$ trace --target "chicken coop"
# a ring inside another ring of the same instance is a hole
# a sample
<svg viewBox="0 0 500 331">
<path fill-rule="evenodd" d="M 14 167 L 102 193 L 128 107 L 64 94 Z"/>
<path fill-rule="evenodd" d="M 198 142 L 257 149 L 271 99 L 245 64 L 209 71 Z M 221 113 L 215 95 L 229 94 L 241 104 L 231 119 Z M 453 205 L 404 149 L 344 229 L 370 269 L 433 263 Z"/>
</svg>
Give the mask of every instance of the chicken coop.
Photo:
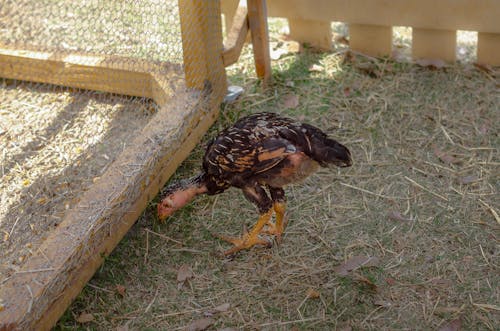
<svg viewBox="0 0 500 331">
<path fill-rule="evenodd" d="M 253 32 L 256 63 L 259 76 L 269 77 L 269 63 L 266 56 L 267 37 L 263 1 L 251 1 L 239 12 L 223 46 L 220 2 L 195 0 L 80 1 L 22 1 L 3 1 L 0 11 L 0 74 L 2 85 L 0 91 L 0 145 L 2 149 L 1 169 L 2 173 L 0 227 L 2 231 L 0 275 L 0 330 L 50 329 L 174 171 L 187 156 L 215 119 L 226 90 L 225 66 L 236 62 L 249 29 Z"/>
</svg>

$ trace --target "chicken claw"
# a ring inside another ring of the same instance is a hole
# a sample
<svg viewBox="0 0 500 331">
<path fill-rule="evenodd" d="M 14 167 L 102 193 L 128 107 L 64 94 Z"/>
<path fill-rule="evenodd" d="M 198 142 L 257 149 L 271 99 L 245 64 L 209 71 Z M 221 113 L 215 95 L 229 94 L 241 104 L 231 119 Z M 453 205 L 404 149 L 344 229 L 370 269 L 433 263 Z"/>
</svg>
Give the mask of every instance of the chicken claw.
<svg viewBox="0 0 500 331">
<path fill-rule="evenodd" d="M 276 221 L 274 224 L 270 219 L 266 225 L 267 226 L 261 233 L 272 235 L 274 235 L 277 243 L 281 243 L 282 235 L 288 223 L 288 219 L 285 213 L 286 211 L 286 204 L 283 202 L 275 202 L 273 206 L 274 210 L 276 214 Z"/>
<path fill-rule="evenodd" d="M 262 228 L 267 224 L 271 218 L 273 210 L 272 209 L 267 212 L 261 214 L 257 222 L 250 232 L 246 232 L 240 237 L 232 237 L 220 235 L 217 235 L 217 237 L 234 245 L 231 249 L 225 251 L 224 254 L 226 256 L 235 254 L 241 250 L 248 249 L 256 245 L 263 245 L 268 247 L 272 244 L 269 241 L 259 238 L 259 234 L 262 232 Z"/>
</svg>

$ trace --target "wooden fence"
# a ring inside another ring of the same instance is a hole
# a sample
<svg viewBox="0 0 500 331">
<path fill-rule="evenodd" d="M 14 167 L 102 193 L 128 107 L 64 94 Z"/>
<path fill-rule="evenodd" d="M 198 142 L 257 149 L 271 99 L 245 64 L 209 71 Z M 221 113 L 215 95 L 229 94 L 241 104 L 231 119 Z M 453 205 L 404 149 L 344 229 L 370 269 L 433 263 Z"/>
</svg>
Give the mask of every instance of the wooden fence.
<svg viewBox="0 0 500 331">
<path fill-rule="evenodd" d="M 380 56 L 390 55 L 392 48 L 392 26 L 412 26 L 412 54 L 414 58 L 440 59 L 454 62 L 456 51 L 456 30 L 478 31 L 477 62 L 492 65 L 500 65 L 500 0 L 494 0 L 318 0 L 267 0 L 268 16 L 288 19 L 291 38 L 301 42 L 305 42 L 319 48 L 330 49 L 332 45 L 332 36 L 331 25 L 332 21 L 349 23 L 349 31 L 350 47 L 354 50 L 371 55 Z M 238 0 L 222 0 L 222 11 L 230 20 L 237 5 Z"/>
</svg>

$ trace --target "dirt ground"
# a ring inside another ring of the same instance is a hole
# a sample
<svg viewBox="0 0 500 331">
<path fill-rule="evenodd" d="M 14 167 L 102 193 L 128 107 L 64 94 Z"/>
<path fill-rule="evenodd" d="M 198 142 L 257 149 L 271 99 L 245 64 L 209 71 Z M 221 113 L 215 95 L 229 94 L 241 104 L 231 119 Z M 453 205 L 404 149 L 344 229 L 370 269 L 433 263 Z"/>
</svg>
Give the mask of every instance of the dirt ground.
<svg viewBox="0 0 500 331">
<path fill-rule="evenodd" d="M 220 119 L 176 174 L 174 180 L 195 174 L 199 169 L 205 143 L 217 132 L 243 115 L 263 111 L 275 111 L 318 126 L 350 148 L 356 163 L 349 169 L 322 169 L 304 182 L 287 188 L 289 224 L 281 244 L 243 252 L 231 259 L 219 255 L 228 245 L 214 237 L 214 233 L 234 235 L 241 233 L 243 225 L 252 226 L 257 216 L 254 208 L 235 188 L 215 197 L 201 197 L 174 215 L 164 225 L 157 222 L 154 201 L 61 319 L 55 329 L 136 330 L 233 330 L 495 330 L 500 323 L 499 228 L 499 94 L 498 71 L 468 63 L 435 68 L 390 60 L 350 56 L 340 47 L 330 53 L 286 52 L 273 61 L 274 85 L 263 93 L 254 75 L 251 54 L 247 48 L 240 62 L 228 70 L 231 83 L 245 87 L 245 93 L 236 103 L 222 107 Z M 286 41 L 274 33 L 272 40 L 279 47 L 287 47 Z"/>
</svg>

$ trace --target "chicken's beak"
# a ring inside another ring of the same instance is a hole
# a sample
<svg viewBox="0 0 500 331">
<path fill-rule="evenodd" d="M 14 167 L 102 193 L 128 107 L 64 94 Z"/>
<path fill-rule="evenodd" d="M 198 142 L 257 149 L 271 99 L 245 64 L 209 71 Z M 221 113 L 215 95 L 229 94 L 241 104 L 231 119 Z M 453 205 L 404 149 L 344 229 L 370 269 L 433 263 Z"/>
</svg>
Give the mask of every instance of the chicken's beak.
<svg viewBox="0 0 500 331">
<path fill-rule="evenodd" d="M 157 211 L 159 220 L 163 221 L 176 211 L 173 200 L 168 197 L 167 197 L 160 201 L 160 202 L 157 207 Z"/>
</svg>

